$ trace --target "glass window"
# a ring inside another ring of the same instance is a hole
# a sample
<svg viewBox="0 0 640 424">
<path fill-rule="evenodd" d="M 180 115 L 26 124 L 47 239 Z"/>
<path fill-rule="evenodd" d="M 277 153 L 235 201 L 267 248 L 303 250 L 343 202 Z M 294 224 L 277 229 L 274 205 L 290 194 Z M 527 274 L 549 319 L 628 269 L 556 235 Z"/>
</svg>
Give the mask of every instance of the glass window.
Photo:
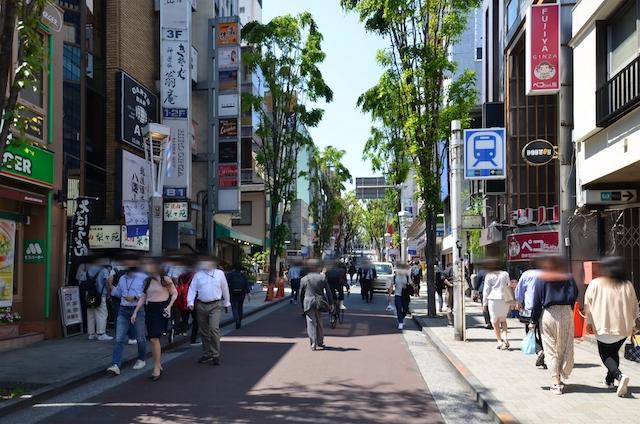
<svg viewBox="0 0 640 424">
<path fill-rule="evenodd" d="M 393 270 L 391 265 L 387 264 L 375 264 L 375 269 L 377 274 L 384 274 L 386 275 L 393 274 Z"/>
<path fill-rule="evenodd" d="M 44 72 L 40 71 L 35 82 L 23 88 L 20 93 L 20 98 L 25 101 L 31 104 L 40 108 L 43 108 L 43 73 Z"/>
<path fill-rule="evenodd" d="M 482 47 L 477 47 L 476 50 L 476 60 L 482 60 L 483 58 L 483 54 Z"/>
<path fill-rule="evenodd" d="M 63 74 L 64 80 L 71 81 L 80 81 L 80 48 L 77 46 L 64 43 L 64 51 Z"/>
<path fill-rule="evenodd" d="M 609 68 L 609 78 L 615 75 L 631 61 L 637 57 L 638 51 L 637 9 L 635 0 L 627 2 L 628 4 L 610 20 L 608 27 Z"/>
<path fill-rule="evenodd" d="M 512 0 L 508 3 L 507 8 L 507 30 L 508 32 L 517 20 L 518 18 L 518 0 Z"/>
</svg>

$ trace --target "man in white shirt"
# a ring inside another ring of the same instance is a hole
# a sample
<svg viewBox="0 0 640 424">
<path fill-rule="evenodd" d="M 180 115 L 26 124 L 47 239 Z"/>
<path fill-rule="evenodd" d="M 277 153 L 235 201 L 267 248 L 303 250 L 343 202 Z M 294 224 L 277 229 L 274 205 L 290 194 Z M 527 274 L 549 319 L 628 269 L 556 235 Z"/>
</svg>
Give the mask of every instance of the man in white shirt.
<svg viewBox="0 0 640 424">
<path fill-rule="evenodd" d="M 224 272 L 218 268 L 215 259 L 207 258 L 201 261 L 201 270 L 194 275 L 188 291 L 187 304 L 189 309 L 194 310 L 194 304 L 203 346 L 203 355 L 198 362 L 205 364 L 220 365 L 220 340 L 221 334 L 219 326 L 222 308 L 224 307 L 226 312 L 231 304 L 228 284 Z"/>
</svg>

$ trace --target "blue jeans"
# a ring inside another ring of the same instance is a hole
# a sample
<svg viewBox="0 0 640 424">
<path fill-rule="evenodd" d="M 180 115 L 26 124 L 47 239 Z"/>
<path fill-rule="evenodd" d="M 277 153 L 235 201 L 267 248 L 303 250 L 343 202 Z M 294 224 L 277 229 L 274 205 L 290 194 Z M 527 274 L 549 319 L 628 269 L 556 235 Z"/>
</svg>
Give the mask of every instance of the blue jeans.
<svg viewBox="0 0 640 424">
<path fill-rule="evenodd" d="M 128 340 L 128 334 L 131 328 L 134 328 L 137 342 L 138 356 L 138 360 L 146 360 L 145 315 L 143 307 L 138 312 L 136 321 L 133 326 L 130 320 L 135 307 L 120 306 L 117 317 L 116 334 L 114 345 L 113 358 L 112 363 L 120 367 L 121 365 L 124 345 Z"/>
<path fill-rule="evenodd" d="M 401 324 L 404 322 L 404 318 L 409 314 L 408 306 L 402 296 L 395 295 L 394 300 L 397 316 L 398 323 Z"/>
</svg>

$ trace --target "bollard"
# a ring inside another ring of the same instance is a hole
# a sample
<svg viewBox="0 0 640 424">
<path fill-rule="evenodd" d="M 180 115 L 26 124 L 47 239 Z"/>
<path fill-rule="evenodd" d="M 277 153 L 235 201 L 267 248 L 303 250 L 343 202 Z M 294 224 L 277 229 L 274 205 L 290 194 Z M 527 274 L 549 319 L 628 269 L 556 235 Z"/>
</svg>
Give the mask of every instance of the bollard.
<svg viewBox="0 0 640 424">
<path fill-rule="evenodd" d="M 284 292 L 285 286 L 284 280 L 283 278 L 279 278 L 277 281 L 277 292 L 275 296 L 275 298 L 284 298 L 285 294 L 285 290 Z"/>
<path fill-rule="evenodd" d="M 267 287 L 265 302 L 268 302 L 273 300 L 274 298 L 274 292 L 273 294 L 274 285 L 271 283 L 269 283 Z"/>
<path fill-rule="evenodd" d="M 578 305 L 577 301 L 574 306 L 574 338 L 581 338 L 585 332 L 585 328 L 584 327 L 586 322 L 585 318 L 580 311 L 579 303 Z"/>
</svg>

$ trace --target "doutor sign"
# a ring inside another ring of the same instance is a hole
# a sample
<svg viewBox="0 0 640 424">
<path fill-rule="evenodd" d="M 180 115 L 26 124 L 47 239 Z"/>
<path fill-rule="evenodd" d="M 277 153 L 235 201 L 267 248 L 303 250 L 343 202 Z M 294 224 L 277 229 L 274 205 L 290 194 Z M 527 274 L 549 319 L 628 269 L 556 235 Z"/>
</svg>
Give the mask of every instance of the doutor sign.
<svg viewBox="0 0 640 424">
<path fill-rule="evenodd" d="M 546 164 L 556 158 L 556 152 L 555 147 L 548 141 L 541 139 L 536 139 L 526 144 L 522 151 L 522 157 L 529 165 L 536 166 L 541 166 Z"/>
</svg>

